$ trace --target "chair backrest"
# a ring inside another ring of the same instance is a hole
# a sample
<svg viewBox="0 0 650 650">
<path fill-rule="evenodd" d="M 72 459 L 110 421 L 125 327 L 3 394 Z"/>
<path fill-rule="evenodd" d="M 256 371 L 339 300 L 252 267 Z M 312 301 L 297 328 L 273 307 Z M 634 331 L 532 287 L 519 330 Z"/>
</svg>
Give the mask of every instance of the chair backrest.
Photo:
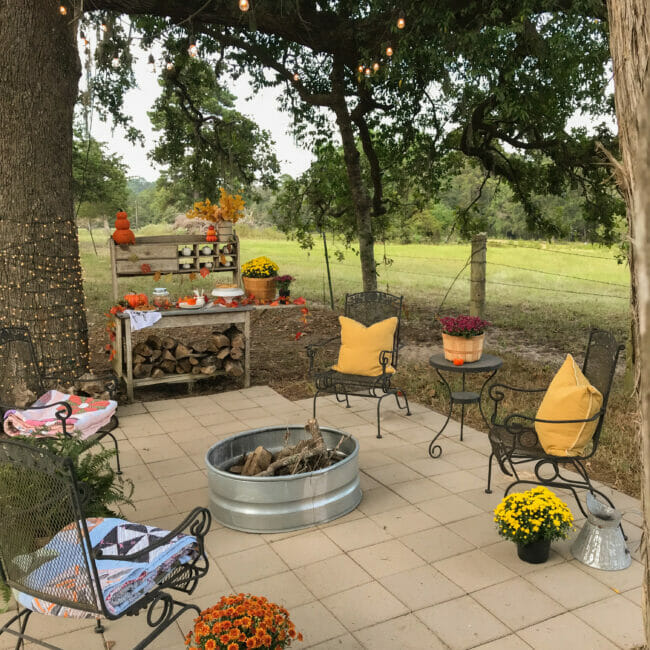
<svg viewBox="0 0 650 650">
<path fill-rule="evenodd" d="M 104 608 L 96 567 L 89 544 L 88 530 L 82 510 L 79 491 L 71 459 L 54 454 L 34 444 L 10 440 L 0 442 L 0 558 L 4 577 L 8 585 L 39 600 L 94 613 L 101 614 Z"/>
<path fill-rule="evenodd" d="M 24 394 L 27 402 L 33 402 L 35 398 L 27 399 L 27 393 L 32 393 L 34 397 L 39 397 L 45 392 L 39 367 L 31 337 L 28 329 L 16 327 L 0 328 L 0 378 L 0 405 L 25 407 L 28 403 L 19 403 L 17 398 Z"/>
<path fill-rule="evenodd" d="M 363 324 L 367 327 L 373 324 L 392 317 L 397 317 L 398 321 L 393 343 L 393 355 L 392 366 L 397 368 L 402 305 L 403 297 L 375 291 L 376 292 L 363 292 L 352 294 L 346 294 L 345 311 L 345 316 Z"/>
<path fill-rule="evenodd" d="M 592 385 L 600 391 L 603 397 L 602 414 L 593 438 L 595 448 L 598 442 L 611 389 L 620 352 L 624 349 L 623 345 L 619 344 L 611 333 L 603 330 L 594 329 L 590 332 L 582 372 Z"/>
</svg>

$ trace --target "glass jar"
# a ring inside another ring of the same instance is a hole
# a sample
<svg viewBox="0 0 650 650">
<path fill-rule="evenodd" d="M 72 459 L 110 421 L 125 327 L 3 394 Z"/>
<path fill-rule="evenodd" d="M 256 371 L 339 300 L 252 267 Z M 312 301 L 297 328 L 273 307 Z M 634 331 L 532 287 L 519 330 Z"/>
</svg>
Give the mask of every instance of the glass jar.
<svg viewBox="0 0 650 650">
<path fill-rule="evenodd" d="M 170 307 L 171 303 L 169 291 L 163 287 L 159 287 L 153 289 L 152 296 L 152 302 L 155 307 L 159 309 L 166 309 Z"/>
</svg>

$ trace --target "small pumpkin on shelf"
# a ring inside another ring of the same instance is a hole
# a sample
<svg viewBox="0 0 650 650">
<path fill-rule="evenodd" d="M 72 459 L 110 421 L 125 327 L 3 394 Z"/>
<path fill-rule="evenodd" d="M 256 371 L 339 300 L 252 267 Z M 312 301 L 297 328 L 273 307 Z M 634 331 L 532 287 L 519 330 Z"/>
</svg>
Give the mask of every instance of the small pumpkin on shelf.
<svg viewBox="0 0 650 650">
<path fill-rule="evenodd" d="M 146 294 L 142 293 L 131 292 L 124 295 L 124 300 L 128 305 L 132 309 L 137 309 L 140 307 L 148 306 L 148 298 Z"/>
<path fill-rule="evenodd" d="M 135 235 L 131 230 L 129 221 L 127 217 L 127 213 L 123 211 L 118 211 L 116 215 L 115 227 L 116 229 L 112 236 L 112 237 L 116 244 L 121 245 L 126 245 L 135 244 Z"/>
<path fill-rule="evenodd" d="M 218 240 L 215 230 L 214 225 L 210 224 L 212 225 L 209 225 L 206 234 L 206 241 L 209 242 L 217 242 Z"/>
</svg>

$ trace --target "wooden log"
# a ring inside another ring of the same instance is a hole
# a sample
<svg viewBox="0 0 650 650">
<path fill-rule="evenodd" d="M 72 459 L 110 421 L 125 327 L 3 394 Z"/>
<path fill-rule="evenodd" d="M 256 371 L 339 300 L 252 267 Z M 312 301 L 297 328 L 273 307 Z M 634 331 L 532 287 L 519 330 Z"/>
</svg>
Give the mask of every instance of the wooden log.
<svg viewBox="0 0 650 650">
<path fill-rule="evenodd" d="M 175 361 L 165 360 L 165 361 L 161 362 L 159 367 L 166 373 L 169 374 L 174 373 L 176 368 L 176 363 Z"/>
<path fill-rule="evenodd" d="M 135 354 L 133 358 L 133 366 L 148 362 L 147 361 L 147 357 L 144 356 L 140 354 Z"/>
<path fill-rule="evenodd" d="M 175 350 L 174 355 L 177 360 L 187 358 L 192 352 L 189 347 L 178 341 L 178 343 Z"/>
<path fill-rule="evenodd" d="M 134 354 L 138 354 L 143 356 L 149 358 L 153 350 L 145 343 L 141 342 L 134 346 L 133 350 Z"/>
<path fill-rule="evenodd" d="M 152 353 L 150 358 L 152 362 L 158 361 L 161 357 L 163 353 L 162 350 L 158 349 L 153 349 Z"/>
<path fill-rule="evenodd" d="M 231 345 L 234 348 L 245 348 L 245 339 L 244 334 L 238 331 L 230 337 Z"/>
<path fill-rule="evenodd" d="M 192 367 L 191 372 L 193 375 L 197 375 L 202 374 L 202 369 L 200 366 L 196 365 Z"/>
<path fill-rule="evenodd" d="M 177 367 L 180 367 L 182 372 L 189 373 L 191 370 L 192 366 L 188 358 L 184 358 L 177 361 Z"/>
<path fill-rule="evenodd" d="M 203 353 L 207 351 L 208 345 L 208 340 L 204 339 L 192 341 L 188 344 L 195 352 L 199 353 Z"/>
<path fill-rule="evenodd" d="M 209 355 L 204 357 L 199 360 L 199 365 L 203 367 L 211 365 L 215 365 L 214 364 L 216 357 L 213 355 Z"/>
<path fill-rule="evenodd" d="M 141 363 L 134 366 L 133 371 L 133 376 L 136 378 L 143 378 L 148 377 L 151 375 L 153 367 L 152 364 Z"/>
<path fill-rule="evenodd" d="M 241 474 L 245 476 L 254 476 L 267 469 L 271 463 L 273 454 L 262 446 L 258 446 L 252 453 L 248 454 L 243 468 Z"/>
<path fill-rule="evenodd" d="M 233 347 L 230 351 L 230 356 L 231 358 L 236 360 L 241 359 L 244 355 L 245 352 L 244 349 L 237 347 Z"/>
<path fill-rule="evenodd" d="M 214 374 L 217 370 L 217 366 L 215 365 L 210 365 L 206 366 L 196 366 L 193 368 L 193 372 L 198 369 L 198 370 L 200 374 L 209 375 Z"/>
<path fill-rule="evenodd" d="M 225 359 L 229 356 L 231 349 L 230 347 L 224 347 L 220 349 L 216 355 L 217 359 Z"/>
<path fill-rule="evenodd" d="M 168 361 L 173 362 L 175 363 L 176 359 L 174 355 L 169 349 L 165 349 L 162 353 L 162 355 L 161 359 L 164 361 Z"/>
<path fill-rule="evenodd" d="M 163 337 L 161 340 L 161 347 L 168 350 L 173 349 L 176 345 L 176 340 L 171 337 Z"/>
<path fill-rule="evenodd" d="M 213 334 L 212 338 L 218 349 L 228 346 L 230 346 L 230 338 L 226 335 L 219 333 L 215 333 L 217 334 Z"/>
<path fill-rule="evenodd" d="M 280 469 L 286 467 L 297 467 L 300 463 L 305 463 L 316 457 L 326 454 L 326 450 L 317 446 L 316 448 L 308 448 L 298 453 L 281 459 L 270 464 L 266 470 L 257 474 L 257 476 L 273 476 Z"/>
<path fill-rule="evenodd" d="M 305 425 L 305 430 L 311 437 L 315 444 L 322 448 L 326 447 L 319 427 L 318 422 L 315 418 L 310 418 Z"/>
<path fill-rule="evenodd" d="M 146 340 L 147 345 L 154 350 L 160 350 L 162 345 L 162 341 L 160 337 L 154 334 L 150 334 Z"/>
<path fill-rule="evenodd" d="M 153 378 L 157 378 L 161 377 L 165 375 L 165 372 L 159 367 L 155 367 L 157 368 L 154 368 L 151 374 L 152 379 Z"/>
<path fill-rule="evenodd" d="M 240 377 L 244 374 L 243 366 L 241 362 L 236 360 L 228 359 L 224 363 L 224 368 L 226 372 L 229 376 Z"/>
<path fill-rule="evenodd" d="M 188 359 L 190 364 L 193 366 L 198 366 L 200 362 L 199 359 L 194 356 L 190 356 Z"/>
</svg>

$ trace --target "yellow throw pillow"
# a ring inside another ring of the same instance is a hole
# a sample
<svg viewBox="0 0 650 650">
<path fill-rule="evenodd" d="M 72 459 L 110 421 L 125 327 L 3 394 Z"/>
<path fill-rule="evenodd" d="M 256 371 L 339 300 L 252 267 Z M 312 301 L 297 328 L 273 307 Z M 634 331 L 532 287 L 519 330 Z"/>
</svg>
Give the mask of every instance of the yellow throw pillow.
<svg viewBox="0 0 650 650">
<path fill-rule="evenodd" d="M 352 319 L 340 315 L 339 320 L 341 327 L 341 345 L 339 350 L 338 363 L 331 368 L 339 373 L 369 376 L 378 376 L 382 374 L 382 367 L 379 361 L 381 350 L 392 351 L 394 336 L 398 321 L 396 317 L 389 318 L 367 327 Z M 394 374 L 395 369 L 388 364 L 386 371 Z"/>
<path fill-rule="evenodd" d="M 569 354 L 551 382 L 540 405 L 536 417 L 545 420 L 581 420 L 591 418 L 602 408 L 603 396 L 586 378 L 571 355 Z M 583 422 L 568 424 L 559 424 L 536 422 L 535 427 L 540 443 L 547 454 L 558 456 L 582 456 L 594 433 L 598 423 L 597 419 L 591 422 Z"/>
</svg>

